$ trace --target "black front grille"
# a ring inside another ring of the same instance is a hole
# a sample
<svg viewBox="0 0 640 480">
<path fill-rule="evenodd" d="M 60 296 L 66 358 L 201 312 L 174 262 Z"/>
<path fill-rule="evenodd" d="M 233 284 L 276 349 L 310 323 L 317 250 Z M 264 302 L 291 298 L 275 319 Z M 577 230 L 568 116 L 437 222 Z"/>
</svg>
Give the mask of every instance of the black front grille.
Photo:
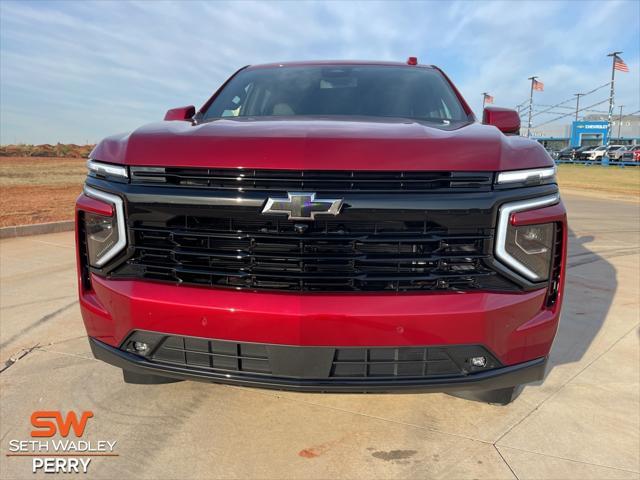
<svg viewBox="0 0 640 480">
<path fill-rule="evenodd" d="M 176 206 L 130 207 L 129 217 L 132 246 L 132 256 L 110 275 L 118 277 L 133 277 L 185 284 L 243 289 L 299 291 L 397 291 L 489 289 L 512 290 L 518 288 L 487 266 L 493 230 L 489 228 L 448 228 L 427 219 L 424 213 L 417 213 L 402 220 L 389 218 L 372 221 L 344 214 L 342 220 L 320 220 L 300 226 L 285 219 L 264 216 L 254 210 L 232 209 L 207 209 L 208 216 L 197 214 L 196 207 L 189 208 L 193 215 L 185 214 Z M 473 219 L 471 213 L 453 212 L 457 217 Z M 365 214 L 365 218 L 382 215 Z"/>
<path fill-rule="evenodd" d="M 225 372 L 237 372 L 271 374 L 271 369 L 265 345 L 248 343 L 240 343 L 175 336 L 167 336 L 154 349 L 148 359 L 158 362 L 188 367 L 208 369 Z"/>
<path fill-rule="evenodd" d="M 430 347 L 407 347 L 395 348 L 379 347 L 377 348 L 340 348 L 335 351 L 331 372 L 331 377 L 358 377 L 362 378 L 383 377 L 419 377 L 456 376 L 464 373 L 462 368 L 454 360 L 446 348 Z"/>
<path fill-rule="evenodd" d="M 221 190 L 250 191 L 252 190 L 285 192 L 290 191 L 337 192 L 376 192 L 381 193 L 403 191 L 401 192 L 490 191 L 493 183 L 493 172 L 406 171 L 316 171 L 249 169 L 215 169 L 163 167 L 131 167 L 131 181 L 135 184 L 206 188 Z"/>
<path fill-rule="evenodd" d="M 479 371 L 484 371 L 500 367 L 500 363 L 484 346 L 472 345 L 380 347 L 328 347 L 296 346 L 239 342 L 161 334 L 156 332 L 134 331 L 121 345 L 120 349 L 142 356 L 154 363 L 184 368 L 190 370 L 220 374 L 247 375 L 255 377 L 290 377 L 302 379 L 363 380 L 451 377 L 461 377 Z M 485 362 L 482 366 L 474 365 L 470 360 L 475 357 L 483 357 Z M 142 341 L 148 348 L 142 353 L 134 347 Z"/>
</svg>

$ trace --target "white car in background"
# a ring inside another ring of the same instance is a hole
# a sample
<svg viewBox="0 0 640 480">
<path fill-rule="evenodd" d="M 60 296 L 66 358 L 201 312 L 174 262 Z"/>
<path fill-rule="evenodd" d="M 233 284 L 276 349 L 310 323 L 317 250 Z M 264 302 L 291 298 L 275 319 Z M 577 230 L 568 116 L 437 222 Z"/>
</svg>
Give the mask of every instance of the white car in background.
<svg viewBox="0 0 640 480">
<path fill-rule="evenodd" d="M 608 153 L 608 156 L 610 160 L 620 160 L 624 157 L 624 153 L 628 151 L 628 147 L 626 146 L 621 146 L 620 148 L 614 149 L 613 150 L 613 145 Z"/>
<path fill-rule="evenodd" d="M 594 146 L 591 148 L 582 151 L 580 155 L 580 160 L 594 160 L 603 156 L 603 154 L 607 147 L 603 145 L 599 146 Z"/>
<path fill-rule="evenodd" d="M 608 147 L 604 146 L 597 147 L 593 150 L 588 151 L 584 152 L 588 160 L 596 161 L 597 160 L 602 160 L 605 154 L 611 158 L 612 153 L 614 155 L 617 150 L 624 148 L 624 145 L 612 145 Z"/>
</svg>

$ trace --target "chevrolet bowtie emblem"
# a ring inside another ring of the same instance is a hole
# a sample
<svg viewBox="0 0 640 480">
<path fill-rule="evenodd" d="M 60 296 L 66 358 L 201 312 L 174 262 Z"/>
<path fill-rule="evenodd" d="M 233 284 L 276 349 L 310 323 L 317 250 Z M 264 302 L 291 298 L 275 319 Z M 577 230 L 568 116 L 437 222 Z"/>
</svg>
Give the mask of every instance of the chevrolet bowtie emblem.
<svg viewBox="0 0 640 480">
<path fill-rule="evenodd" d="M 268 199 L 262 211 L 263 214 L 287 214 L 289 220 L 314 220 L 316 215 L 339 215 L 343 203 L 343 199 L 315 199 L 316 193 L 296 193 L 288 192 L 288 198 L 268 198 Z"/>
</svg>

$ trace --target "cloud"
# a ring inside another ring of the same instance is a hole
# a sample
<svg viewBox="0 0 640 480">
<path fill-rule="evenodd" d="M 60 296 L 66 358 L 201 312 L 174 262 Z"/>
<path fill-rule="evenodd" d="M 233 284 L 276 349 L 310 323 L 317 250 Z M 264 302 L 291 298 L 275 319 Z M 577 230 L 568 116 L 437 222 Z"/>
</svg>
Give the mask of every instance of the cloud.
<svg viewBox="0 0 640 480">
<path fill-rule="evenodd" d="M 617 103 L 627 104 L 629 111 L 640 109 L 638 41 L 640 30 L 637 22 L 625 22 L 621 29 L 620 20 L 640 17 L 639 2 L 411 2 L 151 2 L 145 1 L 123 2 L 17 2 L 4 0 L 0 5 L 0 142 L 93 142 L 108 134 L 132 129 L 143 123 L 160 119 L 167 108 L 185 104 L 201 105 L 232 72 L 246 64 L 288 60 L 344 58 L 402 60 L 416 54 L 422 62 L 440 65 L 450 75 L 479 114 L 482 91 L 490 91 L 499 105 L 513 106 L 528 98 L 528 77 L 536 73 L 545 83 L 545 92 L 535 94 L 538 103 L 553 104 L 608 81 L 610 61 L 605 54 L 614 49 L 623 51 L 632 73 L 619 75 Z"/>
</svg>

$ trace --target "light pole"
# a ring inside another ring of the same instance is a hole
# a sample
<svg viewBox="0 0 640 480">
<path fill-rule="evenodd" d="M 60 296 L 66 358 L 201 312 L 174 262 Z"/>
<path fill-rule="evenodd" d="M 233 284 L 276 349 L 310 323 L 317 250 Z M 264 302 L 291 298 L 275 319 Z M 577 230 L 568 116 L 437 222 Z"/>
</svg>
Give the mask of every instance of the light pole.
<svg viewBox="0 0 640 480">
<path fill-rule="evenodd" d="M 532 124 L 531 122 L 532 118 L 532 106 L 533 96 L 534 84 L 536 80 L 539 77 L 535 76 L 529 77 L 530 81 L 531 79 L 530 95 L 529 104 L 528 121 L 527 132 L 527 137 L 530 137 Z"/>
<path fill-rule="evenodd" d="M 611 146 L 610 145 L 611 133 L 612 133 L 611 124 L 613 112 L 614 96 L 615 67 L 616 59 L 619 54 L 624 53 L 620 51 L 615 51 L 608 54 L 607 56 L 612 57 L 612 68 L 610 90 L 609 107 L 608 116 L 607 139 L 607 147 Z"/>
<path fill-rule="evenodd" d="M 621 105 L 619 106 L 620 110 L 619 118 L 618 133 L 618 140 L 620 143 L 621 135 L 621 129 L 622 119 L 623 117 L 622 112 L 624 105 Z"/>
<path fill-rule="evenodd" d="M 578 93 L 573 95 L 576 96 L 576 108 L 575 117 L 575 121 L 578 121 L 579 107 L 580 97 L 586 95 L 584 94 Z"/>
</svg>

